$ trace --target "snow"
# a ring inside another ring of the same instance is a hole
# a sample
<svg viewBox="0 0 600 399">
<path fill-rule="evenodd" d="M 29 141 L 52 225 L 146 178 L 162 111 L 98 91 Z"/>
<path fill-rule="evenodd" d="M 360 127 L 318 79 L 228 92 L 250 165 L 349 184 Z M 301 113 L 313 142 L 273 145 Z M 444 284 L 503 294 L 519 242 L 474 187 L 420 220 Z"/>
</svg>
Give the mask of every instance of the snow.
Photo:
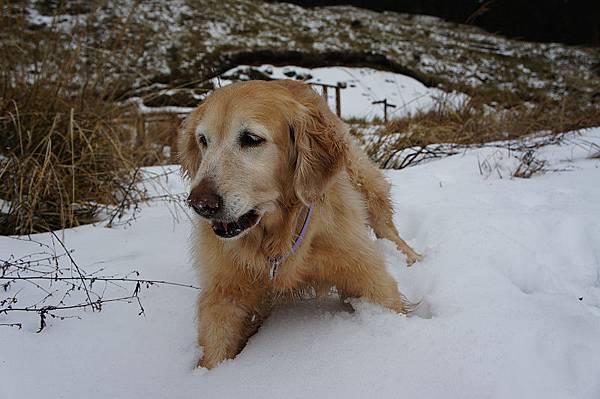
<svg viewBox="0 0 600 399">
<path fill-rule="evenodd" d="M 253 68 L 273 79 L 293 79 L 302 80 L 308 83 L 335 85 L 340 84 L 344 87 L 341 91 L 341 108 L 342 119 L 357 118 L 371 121 L 375 118 L 383 119 L 383 106 L 371 103 L 385 99 L 396 107 L 387 109 L 389 119 L 411 115 L 419 111 L 428 111 L 441 103 L 457 106 L 469 99 L 465 93 L 453 92 L 449 93 L 439 89 L 427 87 L 417 80 L 406 75 L 363 67 L 345 67 L 341 66 L 314 68 L 305 68 L 291 65 L 279 67 L 268 64 L 257 66 L 240 65 L 211 80 L 214 87 L 222 87 L 240 80 L 250 80 L 249 68 Z M 145 114 L 158 113 L 190 113 L 194 108 L 173 106 L 151 107 L 145 105 L 140 97 L 129 98 L 125 103 L 135 103 L 140 112 Z M 328 88 L 328 103 L 332 111 L 336 109 L 335 88 Z M 159 90 L 159 94 L 173 95 L 176 91 L 169 89 Z M 317 92 L 322 93 L 322 87 L 312 85 Z M 198 96 L 199 101 L 204 97 Z"/>
<path fill-rule="evenodd" d="M 600 219 L 600 161 L 589 157 L 600 143 L 600 128 L 570 134 L 562 144 L 544 147 L 537 156 L 547 161 L 547 172 L 529 179 L 509 178 L 516 154 L 502 148 L 502 142 L 490 147 L 464 150 L 459 154 L 403 170 L 385 172 L 393 184 L 393 198 L 396 204 L 396 222 L 403 237 L 426 256 L 425 260 L 407 269 L 403 256 L 386 240 L 377 241 L 400 288 L 410 299 L 423 301 L 416 315 L 406 317 L 355 299 L 352 313 L 333 298 L 322 303 L 308 301 L 279 307 L 236 359 L 227 361 L 214 370 L 193 369 L 202 351 L 195 345 L 195 289 L 167 286 L 149 287 L 140 293 L 146 316 L 139 316 L 137 304 L 107 304 L 101 312 L 79 311 L 65 313 L 82 319 L 48 320 L 48 327 L 36 335 L 39 319 L 16 314 L 0 315 L 0 323 L 23 321 L 23 330 L 0 326 L 0 398 L 26 397 L 87 398 L 243 397 L 248 398 L 364 397 L 475 398 L 600 398 Z M 64 243 L 75 250 L 72 257 L 89 272 L 103 267 L 102 274 L 124 275 L 136 268 L 143 278 L 195 283 L 196 274 L 190 265 L 188 247 L 190 221 L 181 210 L 166 202 L 156 202 L 143 207 L 135 222 L 107 229 L 102 223 L 64 231 Z M 0 258 L 19 256 L 39 250 L 35 244 L 0 236 Z M 4 295 L 13 295 L 17 289 L 23 306 L 40 292 L 31 285 L 12 285 Z M 183 193 L 186 186 L 172 173 L 155 192 Z M 504 173 L 479 173 L 482 160 L 490 160 Z M 131 289 L 109 286 L 107 293 L 130 293 Z M 49 234 L 33 236 L 38 241 L 51 243 Z M 160 168 L 149 168 L 145 173 L 160 173 Z"/>
<path fill-rule="evenodd" d="M 249 68 L 254 68 L 274 79 L 294 79 L 298 77 L 308 78 L 303 80 L 309 83 L 319 83 L 333 85 L 342 84 L 345 88 L 341 90 L 341 109 L 343 118 L 363 118 L 371 121 L 375 116 L 383 120 L 383 105 L 373 105 L 372 102 L 387 99 L 388 103 L 397 106 L 388 110 L 388 116 L 395 117 L 407 116 L 421 110 L 427 110 L 432 108 L 442 99 L 456 104 L 467 99 L 467 95 L 455 92 L 448 93 L 436 88 L 429 88 L 417 80 L 405 75 L 363 67 L 344 67 L 340 66 L 315 68 L 304 68 L 290 65 L 281 67 L 266 64 L 256 67 L 242 65 L 225 72 L 222 77 L 213 79 L 215 87 L 224 86 L 234 82 L 226 78 L 239 73 L 242 77 Z M 328 88 L 328 102 L 332 110 L 336 110 L 335 88 Z M 315 91 L 322 92 L 322 87 L 314 86 Z"/>
</svg>

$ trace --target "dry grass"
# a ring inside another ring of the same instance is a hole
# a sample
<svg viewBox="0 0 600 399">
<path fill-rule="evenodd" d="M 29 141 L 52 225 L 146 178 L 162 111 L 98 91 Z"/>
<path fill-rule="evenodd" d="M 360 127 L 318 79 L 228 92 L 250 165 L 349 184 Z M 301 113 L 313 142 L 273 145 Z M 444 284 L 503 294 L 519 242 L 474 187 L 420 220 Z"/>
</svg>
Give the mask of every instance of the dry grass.
<svg viewBox="0 0 600 399">
<path fill-rule="evenodd" d="M 110 121 L 114 110 L 108 105 L 101 109 L 80 108 L 68 103 L 51 106 L 41 96 L 38 101 L 24 102 L 16 96 L 8 96 L 1 105 L 0 130 L 3 140 L 3 158 L 0 170 L 0 196 L 5 202 L 0 215 L 3 234 L 22 234 L 66 227 L 94 221 L 98 212 L 105 205 L 117 204 L 133 177 L 135 157 L 122 147 L 125 132 Z"/>
<path fill-rule="evenodd" d="M 26 19 L 16 11 L 3 13 L 0 22 L 0 50 L 3 55 L 0 64 L 0 234 L 25 234 L 73 226 L 94 221 L 100 212 L 120 203 L 135 190 L 136 165 L 147 155 L 147 148 L 134 148 L 130 131 L 116 120 L 127 110 L 117 105 L 120 93 L 133 82 L 121 77 L 116 80 L 109 76 L 109 65 L 115 61 L 102 49 L 86 48 L 86 38 L 94 32 L 86 31 L 85 26 L 73 27 L 69 40 L 54 25 L 40 31 L 27 30 Z M 137 50 L 129 42 L 119 42 L 119 36 L 127 27 L 125 23 L 108 33 L 107 46 L 111 49 L 120 48 L 118 54 L 136 54 Z"/>
<path fill-rule="evenodd" d="M 458 146 L 481 145 L 487 143 L 521 138 L 535 133 L 544 132 L 551 135 L 600 125 L 600 108 L 593 104 L 588 104 L 573 98 L 568 98 L 558 103 L 549 101 L 537 103 L 523 103 L 503 108 L 498 106 L 495 109 L 485 105 L 485 99 L 473 97 L 467 101 L 454 106 L 446 99 L 438 99 L 437 104 L 432 110 L 394 120 L 378 131 L 366 146 L 367 152 L 382 168 L 401 168 L 414 164 L 414 160 L 419 160 L 452 154 Z"/>
<path fill-rule="evenodd" d="M 519 158 L 520 163 L 517 168 L 513 173 L 513 177 L 522 178 L 529 178 L 535 175 L 540 174 L 543 172 L 547 162 L 544 160 L 536 158 L 535 150 L 531 149 L 522 154 Z"/>
</svg>

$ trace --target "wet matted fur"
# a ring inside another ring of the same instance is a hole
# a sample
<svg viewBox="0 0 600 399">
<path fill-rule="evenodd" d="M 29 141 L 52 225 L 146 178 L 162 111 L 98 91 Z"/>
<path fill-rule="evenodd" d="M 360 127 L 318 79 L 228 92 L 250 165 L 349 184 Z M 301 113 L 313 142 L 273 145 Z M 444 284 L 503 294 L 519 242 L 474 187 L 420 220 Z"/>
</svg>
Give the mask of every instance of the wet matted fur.
<svg viewBox="0 0 600 399">
<path fill-rule="evenodd" d="M 324 99 L 304 83 L 293 81 L 251 81 L 235 84 L 216 90 L 188 117 L 182 129 L 179 142 L 180 160 L 191 187 L 191 204 L 205 216 L 196 218 L 193 236 L 194 261 L 201 274 L 203 287 L 199 300 L 198 342 L 204 349 L 198 366 L 212 368 L 225 359 L 235 356 L 269 313 L 274 297 L 291 296 L 311 286 L 317 292 L 327 292 L 334 286 L 341 297 L 360 297 L 405 314 L 411 305 L 398 290 L 396 282 L 385 269 L 384 260 L 369 235 L 369 225 L 378 237 L 392 240 L 406 256 L 409 265 L 422 258 L 401 239 L 393 223 L 389 183 L 353 141 L 344 123 L 330 111 Z M 303 241 L 298 250 L 279 267 L 274 279 L 269 279 L 270 259 L 289 252 L 296 236 L 301 212 L 312 203 L 314 212 Z M 218 226 L 243 226 L 235 237 L 223 238 L 217 235 Z"/>
</svg>

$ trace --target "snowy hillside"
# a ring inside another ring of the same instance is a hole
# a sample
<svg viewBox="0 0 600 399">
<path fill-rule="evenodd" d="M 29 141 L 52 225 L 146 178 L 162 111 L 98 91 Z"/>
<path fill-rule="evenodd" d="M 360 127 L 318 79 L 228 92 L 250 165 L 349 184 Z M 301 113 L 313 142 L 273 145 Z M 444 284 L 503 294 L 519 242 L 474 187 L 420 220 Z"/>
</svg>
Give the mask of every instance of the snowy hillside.
<svg viewBox="0 0 600 399">
<path fill-rule="evenodd" d="M 530 43 L 502 38 L 471 26 L 452 23 L 431 16 L 418 16 L 388 12 L 379 13 L 349 6 L 304 8 L 286 3 L 259 2 L 252 0 L 219 0 L 152 2 L 137 2 L 129 0 L 116 0 L 93 7 L 87 1 L 72 0 L 65 11 L 46 1 L 29 0 L 5 5 L 8 24 L 24 15 L 32 32 L 56 29 L 64 32 L 64 47 L 77 47 L 77 36 L 70 34 L 83 27 L 92 32 L 80 54 L 83 60 L 95 60 L 97 48 L 112 49 L 110 44 L 125 37 L 125 45 L 136 43 L 144 45 L 140 49 L 123 51 L 121 46 L 115 48 L 109 62 L 102 66 L 110 77 L 121 79 L 127 76 L 135 77 L 138 86 L 198 80 L 202 77 L 212 77 L 240 64 L 275 63 L 299 64 L 302 60 L 305 66 L 344 65 L 367 65 L 411 75 L 430 86 L 441 85 L 447 90 L 467 91 L 470 87 L 493 94 L 498 101 L 511 93 L 522 99 L 561 98 L 566 95 L 582 96 L 584 101 L 592 101 L 600 83 L 597 68 L 598 50 L 551 44 Z M 8 36 L 0 44 L 6 53 L 36 51 L 36 40 L 18 45 Z"/>
<path fill-rule="evenodd" d="M 142 317 L 137 303 L 107 303 L 100 312 L 75 310 L 59 313 L 68 319 L 47 318 L 47 327 L 37 335 L 40 317 L 27 313 L 0 314 L 0 324 L 23 322 L 23 328 L 0 326 L 0 398 L 182 398 L 186 397 L 303 398 L 311 397 L 526 398 L 599 398 L 600 390 L 600 160 L 590 156 L 598 151 L 600 128 L 567 135 L 561 144 L 540 149 L 538 157 L 547 161 L 544 174 L 527 179 L 509 178 L 518 161 L 501 143 L 399 171 L 385 172 L 392 182 L 398 229 L 427 258 L 410 269 L 390 241 L 378 242 L 402 291 L 413 301 L 423 301 L 417 315 L 408 318 L 356 299 L 353 314 L 333 297 L 322 304 L 309 301 L 279 307 L 238 357 L 211 371 L 193 369 L 201 351 L 195 344 L 195 289 L 162 285 L 142 289 L 139 295 L 145 311 Z M 143 278 L 197 284 L 188 253 L 189 219 L 174 204 L 158 201 L 144 207 L 133 223 L 108 229 L 102 223 L 64 231 L 64 241 L 76 262 L 89 273 L 121 276 L 137 269 Z M 0 259 L 40 252 L 39 244 L 0 236 Z M 40 289 L 23 281 L 11 284 L 0 299 L 17 295 L 20 307 L 39 301 Z M 156 193 L 184 193 L 185 185 L 172 173 Z M 129 295 L 134 286 L 123 283 L 105 285 L 106 295 Z M 51 235 L 34 235 L 36 241 L 52 245 Z M 149 168 L 146 173 L 161 173 L 160 168 Z M 51 292 L 57 285 L 42 285 Z"/>
</svg>

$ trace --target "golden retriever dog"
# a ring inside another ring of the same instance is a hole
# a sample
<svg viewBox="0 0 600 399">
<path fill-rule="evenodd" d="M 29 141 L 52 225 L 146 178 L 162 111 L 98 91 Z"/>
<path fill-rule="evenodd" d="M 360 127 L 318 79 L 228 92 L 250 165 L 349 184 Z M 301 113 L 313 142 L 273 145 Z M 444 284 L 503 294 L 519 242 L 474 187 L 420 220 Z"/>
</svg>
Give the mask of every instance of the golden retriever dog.
<svg viewBox="0 0 600 399">
<path fill-rule="evenodd" d="M 344 123 L 330 111 L 325 100 L 303 82 L 285 81 L 251 81 L 234 84 L 214 91 L 184 122 L 178 144 L 182 168 L 191 183 L 188 203 L 199 216 L 195 221 L 193 251 L 203 287 L 198 304 L 199 325 L 198 341 L 204 352 L 198 366 L 212 368 L 224 360 L 235 357 L 268 314 L 274 301 L 280 297 L 298 296 L 303 293 L 325 294 L 334 286 L 341 298 L 359 297 L 401 313 L 409 312 L 411 305 L 398 290 L 396 282 L 386 270 L 383 257 L 370 237 L 369 225 L 378 237 L 391 240 L 406 256 L 409 265 L 422 258 L 401 239 L 393 223 L 389 183 L 353 141 Z"/>
</svg>

